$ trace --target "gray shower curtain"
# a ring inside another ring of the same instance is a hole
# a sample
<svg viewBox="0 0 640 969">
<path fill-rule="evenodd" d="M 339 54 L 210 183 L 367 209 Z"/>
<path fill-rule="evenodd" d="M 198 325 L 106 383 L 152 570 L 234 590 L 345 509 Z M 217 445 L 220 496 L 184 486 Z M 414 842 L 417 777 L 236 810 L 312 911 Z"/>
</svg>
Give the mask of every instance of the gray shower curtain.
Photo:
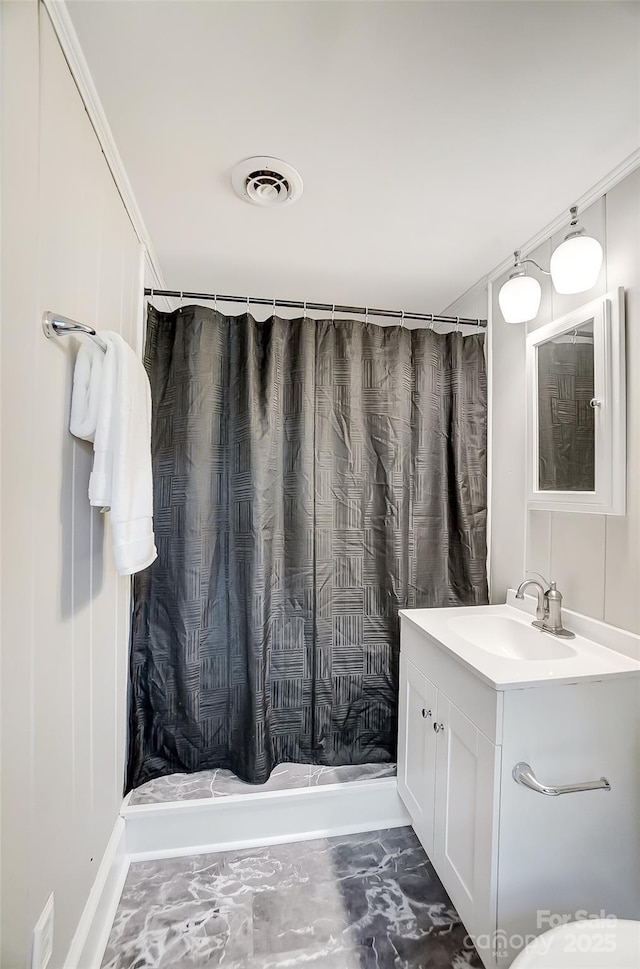
<svg viewBox="0 0 640 969">
<path fill-rule="evenodd" d="M 149 308 L 145 361 L 152 387 L 153 415 L 154 519 L 158 560 L 135 579 L 131 667 L 130 732 L 127 790 L 162 774 L 226 766 L 248 782 L 265 782 L 275 764 L 286 761 L 338 765 L 395 759 L 399 608 L 486 603 L 486 380 L 482 338 L 356 322 L 270 319 L 260 324 L 249 315 L 231 318 L 197 305 L 167 314 Z"/>
</svg>

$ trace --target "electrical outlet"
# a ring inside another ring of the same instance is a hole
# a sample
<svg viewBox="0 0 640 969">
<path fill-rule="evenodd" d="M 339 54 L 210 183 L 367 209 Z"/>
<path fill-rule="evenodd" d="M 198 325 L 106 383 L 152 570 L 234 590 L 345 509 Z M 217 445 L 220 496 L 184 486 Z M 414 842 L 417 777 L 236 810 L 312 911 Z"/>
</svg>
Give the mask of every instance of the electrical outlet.
<svg viewBox="0 0 640 969">
<path fill-rule="evenodd" d="M 52 956 L 54 933 L 54 895 L 51 893 L 34 928 L 32 954 L 31 969 L 46 969 Z"/>
</svg>

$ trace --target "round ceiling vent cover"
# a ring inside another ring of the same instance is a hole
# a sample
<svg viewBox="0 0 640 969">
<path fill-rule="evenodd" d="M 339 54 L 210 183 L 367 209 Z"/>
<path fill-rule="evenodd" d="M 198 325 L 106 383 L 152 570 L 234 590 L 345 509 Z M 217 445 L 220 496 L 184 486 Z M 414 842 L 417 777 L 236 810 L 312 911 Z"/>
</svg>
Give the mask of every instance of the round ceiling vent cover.
<svg viewBox="0 0 640 969">
<path fill-rule="evenodd" d="M 303 184 L 301 176 L 291 165 L 279 159 L 267 156 L 255 156 L 239 162 L 232 171 L 232 186 L 240 197 L 253 204 L 263 206 L 275 206 L 293 203 L 299 199 L 303 190 Z"/>
</svg>

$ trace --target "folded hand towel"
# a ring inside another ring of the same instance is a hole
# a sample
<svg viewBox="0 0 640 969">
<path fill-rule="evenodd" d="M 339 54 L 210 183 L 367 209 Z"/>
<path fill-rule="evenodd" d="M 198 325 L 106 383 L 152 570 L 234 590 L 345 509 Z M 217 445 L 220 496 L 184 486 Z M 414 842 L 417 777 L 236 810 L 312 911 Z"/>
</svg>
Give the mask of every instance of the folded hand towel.
<svg viewBox="0 0 640 969">
<path fill-rule="evenodd" d="M 100 399 L 102 372 L 105 354 L 92 342 L 87 342 L 82 344 L 77 354 L 74 371 L 70 421 L 70 431 L 74 436 L 89 441 L 93 441 L 96 429 Z"/>
<path fill-rule="evenodd" d="M 101 378 L 101 391 L 95 431 L 93 440 L 94 446 L 94 462 L 89 481 L 89 498 L 92 506 L 109 509 L 112 503 L 112 471 L 113 451 L 118 445 L 114 437 L 114 400 L 120 392 L 118 381 L 118 344 L 113 342 L 111 338 L 120 335 L 109 332 L 102 337 L 108 348 L 103 355 Z"/>
<path fill-rule="evenodd" d="M 152 563 L 157 556 L 152 525 L 153 498 L 150 439 L 151 429 L 151 399 L 149 383 L 145 370 L 131 348 L 116 332 L 101 332 L 108 349 L 100 361 L 88 356 L 84 346 L 79 351 L 74 378 L 71 432 L 94 443 L 94 464 L 89 485 L 89 498 L 92 505 L 110 509 L 115 565 L 120 574 L 127 575 L 140 571 Z M 93 388 L 88 386 L 95 380 L 99 385 L 99 401 L 96 409 Z"/>
</svg>

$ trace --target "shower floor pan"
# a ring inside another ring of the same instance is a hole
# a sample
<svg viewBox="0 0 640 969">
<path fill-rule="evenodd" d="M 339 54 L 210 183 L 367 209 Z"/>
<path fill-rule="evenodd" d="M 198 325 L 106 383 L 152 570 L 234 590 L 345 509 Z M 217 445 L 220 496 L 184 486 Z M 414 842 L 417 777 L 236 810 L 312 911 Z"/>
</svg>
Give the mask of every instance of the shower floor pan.
<svg viewBox="0 0 640 969">
<path fill-rule="evenodd" d="M 275 767 L 268 781 L 261 785 L 250 784 L 240 780 L 231 770 L 217 769 L 188 774 L 172 774 L 150 781 L 131 792 L 127 802 L 130 806 L 144 804 L 161 803 L 236 795 L 250 796 L 263 792 L 311 788 L 341 783 L 351 783 L 396 776 L 396 763 L 388 763 L 326 767 L 294 763 L 285 763 Z"/>
</svg>

